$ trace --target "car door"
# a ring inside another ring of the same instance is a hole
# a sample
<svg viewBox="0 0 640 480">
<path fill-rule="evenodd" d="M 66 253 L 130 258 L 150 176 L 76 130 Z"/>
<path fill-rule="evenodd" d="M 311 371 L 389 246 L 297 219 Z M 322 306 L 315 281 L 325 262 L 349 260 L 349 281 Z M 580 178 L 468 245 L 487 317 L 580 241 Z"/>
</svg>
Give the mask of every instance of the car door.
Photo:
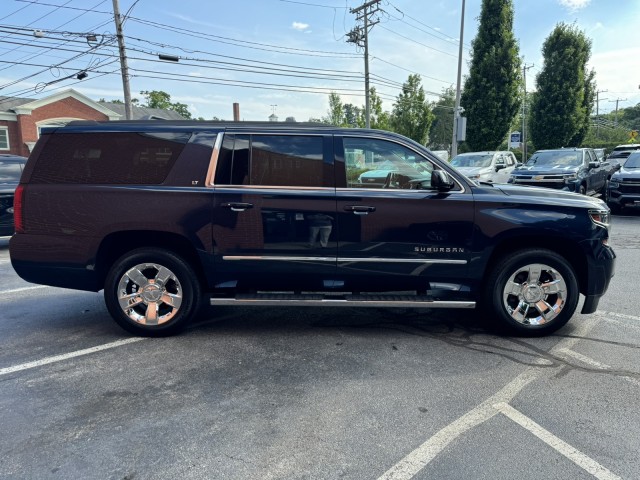
<svg viewBox="0 0 640 480">
<path fill-rule="evenodd" d="M 606 178 L 605 177 L 606 173 L 596 155 L 592 150 L 584 150 L 585 155 L 588 166 L 588 180 L 587 193 L 599 192 L 604 186 Z"/>
<path fill-rule="evenodd" d="M 345 287 L 352 290 L 426 290 L 441 282 L 455 284 L 464 281 L 470 259 L 474 212 L 473 194 L 458 181 L 453 190 L 445 193 L 430 189 L 431 171 L 443 167 L 413 145 L 374 136 L 354 136 L 344 135 L 333 138 L 336 154 L 338 253 L 338 277 L 345 282 Z M 365 188 L 355 180 L 359 172 L 365 171 L 383 158 L 395 164 L 395 170 L 389 173 L 384 186 L 379 188 Z"/>
<path fill-rule="evenodd" d="M 507 183 L 509 178 L 515 167 L 516 163 L 515 158 L 512 153 L 503 152 L 505 153 L 499 153 L 496 162 L 496 166 L 501 166 L 496 172 L 494 178 L 494 183 Z"/>
<path fill-rule="evenodd" d="M 334 279 L 336 270 L 337 236 L 335 229 L 336 199 L 331 135 L 321 135 L 255 131 L 250 133 L 226 132 L 220 149 L 215 176 L 213 219 L 214 264 L 217 285 L 234 288 L 257 289 L 266 284 L 272 289 L 319 289 Z"/>
</svg>

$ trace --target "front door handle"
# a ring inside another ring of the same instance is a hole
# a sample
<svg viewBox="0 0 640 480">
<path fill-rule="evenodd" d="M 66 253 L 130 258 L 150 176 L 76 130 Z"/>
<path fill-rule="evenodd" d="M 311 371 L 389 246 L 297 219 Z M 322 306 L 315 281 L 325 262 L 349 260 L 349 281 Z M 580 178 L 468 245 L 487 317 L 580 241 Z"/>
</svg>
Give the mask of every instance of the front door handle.
<svg viewBox="0 0 640 480">
<path fill-rule="evenodd" d="M 344 206 L 344 210 L 350 212 L 354 213 L 356 215 L 366 215 L 369 213 L 375 212 L 376 208 L 376 207 L 372 206 L 356 205 L 347 205 L 349 206 Z"/>
<path fill-rule="evenodd" d="M 225 203 L 221 205 L 224 208 L 230 209 L 231 211 L 238 212 L 242 212 L 248 209 L 249 209 L 253 208 L 253 204 L 249 203 L 245 203 L 238 202 L 234 203 Z"/>
</svg>

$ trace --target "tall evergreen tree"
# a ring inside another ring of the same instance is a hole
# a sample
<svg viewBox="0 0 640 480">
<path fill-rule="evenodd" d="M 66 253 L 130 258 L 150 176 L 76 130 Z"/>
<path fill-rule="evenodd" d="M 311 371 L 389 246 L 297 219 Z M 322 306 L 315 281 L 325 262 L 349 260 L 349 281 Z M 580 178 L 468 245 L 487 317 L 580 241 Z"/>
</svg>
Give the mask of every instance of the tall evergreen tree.
<svg viewBox="0 0 640 480">
<path fill-rule="evenodd" d="M 433 106 L 433 112 L 435 117 L 431 127 L 429 136 L 430 142 L 430 146 L 435 149 L 444 149 L 449 150 L 452 141 L 453 117 L 455 102 L 456 90 L 452 87 L 443 89 L 439 99 Z"/>
<path fill-rule="evenodd" d="M 427 141 L 429 132 L 434 116 L 426 99 L 419 74 L 411 74 L 403 85 L 402 92 L 398 95 L 394 105 L 390 120 L 390 125 L 394 131 L 410 138 L 424 145 Z"/>
<path fill-rule="evenodd" d="M 467 118 L 467 143 L 472 150 L 494 150 L 506 138 L 511 122 L 517 111 L 520 104 L 520 90 L 521 80 L 519 50 L 513 32 L 513 20 L 514 14 L 512 0 L 483 0 L 481 10 L 478 34 L 472 42 L 472 56 L 469 75 L 466 79 L 461 99 L 461 105 Z"/>
<path fill-rule="evenodd" d="M 593 71 L 586 71 L 586 65 L 591 55 L 591 41 L 576 26 L 559 23 L 543 44 L 544 65 L 537 77 L 537 93 L 532 104 L 530 123 L 530 130 L 532 141 L 537 149 L 571 146 L 579 146 L 588 131 L 593 102 L 596 89 Z"/>
</svg>

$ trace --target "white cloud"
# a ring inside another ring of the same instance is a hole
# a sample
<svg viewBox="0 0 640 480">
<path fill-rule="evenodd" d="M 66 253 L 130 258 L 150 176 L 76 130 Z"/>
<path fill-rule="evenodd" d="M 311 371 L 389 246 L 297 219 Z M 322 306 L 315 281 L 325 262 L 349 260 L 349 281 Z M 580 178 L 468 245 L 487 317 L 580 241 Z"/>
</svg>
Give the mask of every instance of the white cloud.
<svg viewBox="0 0 640 480">
<path fill-rule="evenodd" d="M 579 10 L 588 6 L 591 0 L 559 0 L 560 5 L 568 9 L 572 12 Z"/>
<path fill-rule="evenodd" d="M 309 24 L 294 21 L 292 24 L 292 28 L 299 31 L 304 31 L 308 29 L 309 25 Z"/>
</svg>

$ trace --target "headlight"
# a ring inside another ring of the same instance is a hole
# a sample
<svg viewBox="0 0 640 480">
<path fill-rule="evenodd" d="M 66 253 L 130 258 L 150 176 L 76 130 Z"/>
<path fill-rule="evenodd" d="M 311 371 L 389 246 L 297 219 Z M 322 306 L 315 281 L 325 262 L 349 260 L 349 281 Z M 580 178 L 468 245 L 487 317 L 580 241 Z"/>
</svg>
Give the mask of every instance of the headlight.
<svg viewBox="0 0 640 480">
<path fill-rule="evenodd" d="M 564 180 L 566 184 L 574 182 L 576 179 L 577 181 L 577 174 L 575 173 L 572 174 L 564 175 Z"/>
<path fill-rule="evenodd" d="M 621 184 L 617 181 L 615 181 L 611 180 L 609 183 L 609 187 L 614 188 L 618 188 L 620 185 Z"/>
<path fill-rule="evenodd" d="M 592 221 L 594 224 L 608 228 L 610 224 L 610 212 L 607 210 L 589 210 L 589 214 Z"/>
</svg>

